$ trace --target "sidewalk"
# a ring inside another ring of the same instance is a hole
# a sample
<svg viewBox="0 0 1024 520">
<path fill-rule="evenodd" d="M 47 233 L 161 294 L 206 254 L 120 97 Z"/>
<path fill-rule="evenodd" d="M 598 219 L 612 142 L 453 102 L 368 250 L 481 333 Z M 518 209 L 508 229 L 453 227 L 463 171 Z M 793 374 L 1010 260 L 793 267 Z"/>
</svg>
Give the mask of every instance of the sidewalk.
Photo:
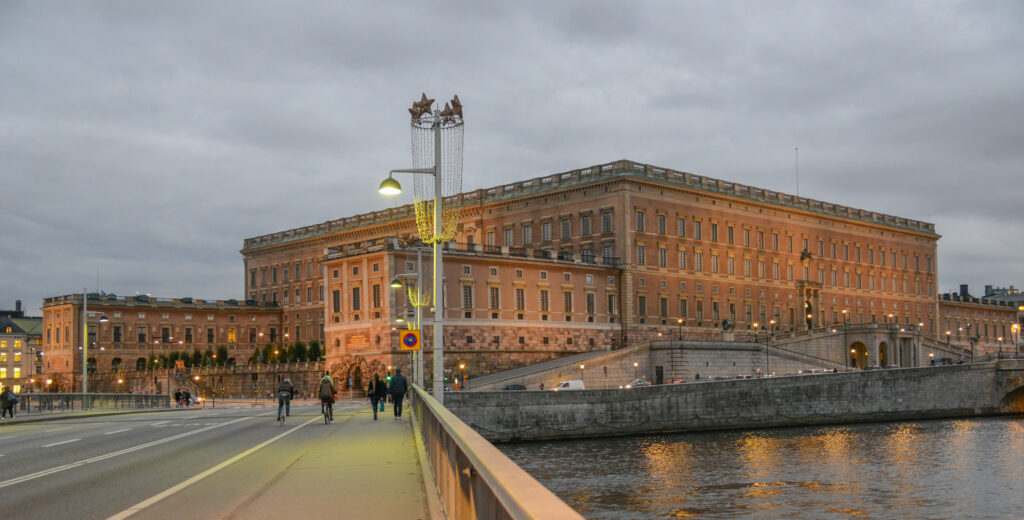
<svg viewBox="0 0 1024 520">
<path fill-rule="evenodd" d="M 425 473 L 420 463 L 424 457 L 421 444 L 415 434 L 410 409 L 406 409 L 401 420 L 394 420 L 390 405 L 377 421 L 372 421 L 372 412 L 364 408 L 355 413 L 337 414 L 331 427 L 334 431 L 288 466 L 283 473 L 250 502 L 232 512 L 231 518 L 329 518 L 432 519 L 429 510 L 441 511 L 434 484 L 428 468 Z M 338 510 L 324 511 L 325 503 L 335 505 Z M 434 489 L 434 496 L 428 500 L 426 489 Z"/>
<path fill-rule="evenodd" d="M 7 417 L 0 419 L 0 429 L 7 425 L 72 419 L 86 417 L 97 417 L 134 414 L 172 411 L 177 409 L 173 408 L 114 409 L 100 409 L 84 411 L 49 413 L 22 413 L 18 414 L 13 418 Z M 185 407 L 179 410 L 186 411 Z"/>
</svg>

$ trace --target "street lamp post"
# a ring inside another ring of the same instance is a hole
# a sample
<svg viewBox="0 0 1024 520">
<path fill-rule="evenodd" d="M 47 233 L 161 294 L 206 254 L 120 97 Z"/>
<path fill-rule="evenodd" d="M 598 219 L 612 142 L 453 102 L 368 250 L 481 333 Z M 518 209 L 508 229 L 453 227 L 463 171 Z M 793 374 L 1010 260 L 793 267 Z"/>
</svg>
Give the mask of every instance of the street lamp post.
<svg viewBox="0 0 1024 520">
<path fill-rule="evenodd" d="M 848 371 L 852 368 L 853 360 L 856 354 L 856 349 L 851 347 L 850 352 L 850 356 L 847 357 L 847 367 Z"/>
<path fill-rule="evenodd" d="M 770 332 L 771 338 L 773 341 L 774 337 L 774 334 L 775 330 L 776 320 L 772 319 L 771 321 L 770 319 Z"/>
<path fill-rule="evenodd" d="M 443 197 L 442 166 L 442 124 L 462 124 L 462 106 L 456 97 L 452 100 L 456 110 L 446 108 L 445 112 L 432 113 L 430 106 L 434 100 L 428 100 L 424 94 L 422 101 L 414 104 L 411 110 L 414 124 L 423 121 L 423 113 L 430 114 L 434 117 L 429 120 L 433 134 L 433 152 L 434 164 L 432 168 L 412 168 L 391 170 L 388 177 L 380 184 L 379 192 L 385 195 L 396 195 L 401 193 L 401 185 L 391 176 L 395 173 L 408 173 L 434 176 L 433 226 L 434 236 L 429 240 L 433 243 L 434 299 L 433 348 L 433 395 L 442 406 L 444 399 L 443 368 L 443 321 L 444 317 L 443 300 L 443 289 L 442 232 L 442 201 Z"/>
<path fill-rule="evenodd" d="M 682 328 L 685 321 L 685 319 L 683 318 L 678 318 L 677 323 L 678 321 L 679 332 L 679 336 L 678 338 L 681 342 L 682 338 Z"/>
<path fill-rule="evenodd" d="M 585 366 L 584 364 L 580 364 L 579 366 L 581 373 L 580 379 L 583 380 L 583 373 Z"/>
<path fill-rule="evenodd" d="M 757 336 L 759 324 L 758 322 L 751 323 L 754 330 L 754 335 L 755 343 L 758 343 L 758 336 Z"/>
<path fill-rule="evenodd" d="M 634 368 L 634 379 L 637 379 L 638 377 L 638 362 L 634 362 L 633 364 Z"/>
<path fill-rule="evenodd" d="M 461 373 L 460 378 L 460 389 L 464 389 L 465 387 L 465 363 L 460 362 L 459 367 Z"/>
<path fill-rule="evenodd" d="M 83 408 L 87 407 L 87 393 L 88 353 L 88 313 L 87 306 L 88 296 L 87 289 L 83 288 L 83 305 L 82 322 L 83 328 L 82 365 L 82 404 Z M 101 314 L 98 322 L 103 323 L 109 321 L 107 317 Z M 98 337 L 99 327 L 97 324 L 97 335 Z"/>
<path fill-rule="evenodd" d="M 1014 343 L 1015 351 L 1015 358 L 1019 353 L 1020 331 L 1020 323 L 1014 323 L 1011 327 L 1012 335 L 1012 339 Z"/>
<path fill-rule="evenodd" d="M 417 245 L 417 270 L 415 274 L 416 286 L 416 301 L 413 305 L 415 314 L 415 322 L 414 329 L 422 331 L 422 313 L 421 309 L 424 305 L 422 293 L 422 249 Z M 422 387 L 424 386 L 423 371 L 423 349 L 421 344 L 419 351 L 411 351 L 411 361 L 410 370 L 412 374 L 412 382 Z M 400 281 L 401 278 L 411 278 L 413 275 L 406 273 L 396 275 L 396 279 L 389 284 L 392 289 L 397 289 L 403 287 Z"/>
</svg>

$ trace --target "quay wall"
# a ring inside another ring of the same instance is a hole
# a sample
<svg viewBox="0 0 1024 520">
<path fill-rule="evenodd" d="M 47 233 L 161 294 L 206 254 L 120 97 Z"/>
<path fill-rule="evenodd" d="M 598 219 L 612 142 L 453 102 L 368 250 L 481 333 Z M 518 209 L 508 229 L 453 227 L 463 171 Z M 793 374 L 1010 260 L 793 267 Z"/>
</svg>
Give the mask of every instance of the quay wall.
<svg viewBox="0 0 1024 520">
<path fill-rule="evenodd" d="M 917 368 L 846 372 L 812 375 L 648 386 L 629 389 L 602 389 L 575 391 L 452 392 L 445 395 L 445 406 L 489 441 L 498 442 L 579 438 L 727 429 L 735 429 L 978 416 L 1024 412 L 1024 360 L 1008 360 L 999 362 Z"/>
</svg>

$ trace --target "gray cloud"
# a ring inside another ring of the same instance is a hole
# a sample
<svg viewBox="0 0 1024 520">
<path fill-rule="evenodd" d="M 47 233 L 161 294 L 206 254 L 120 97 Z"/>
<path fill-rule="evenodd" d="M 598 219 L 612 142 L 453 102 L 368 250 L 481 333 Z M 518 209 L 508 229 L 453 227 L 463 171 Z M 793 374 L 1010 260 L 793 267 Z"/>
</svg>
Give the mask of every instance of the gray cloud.
<svg viewBox="0 0 1024 520">
<path fill-rule="evenodd" d="M 33 308 L 45 297 L 93 287 L 99 269 L 101 289 L 124 294 L 139 290 L 164 296 L 241 297 L 242 238 L 395 205 L 373 194 L 372 187 L 387 169 L 409 165 L 407 105 L 423 91 L 442 100 L 457 92 L 467 108 L 464 188 L 469 189 L 625 158 L 789 192 L 796 191 L 793 147 L 800 147 L 800 194 L 934 222 L 940 233 L 940 287 L 1020 284 L 1013 235 L 1024 214 L 1016 178 L 1024 160 L 1024 97 L 1020 3 L 832 2 L 666 4 L 662 2 L 326 2 L 93 2 L 81 5 L 42 1 L 0 2 L 0 170 L 3 182 L 0 308 L 20 298 Z"/>
</svg>

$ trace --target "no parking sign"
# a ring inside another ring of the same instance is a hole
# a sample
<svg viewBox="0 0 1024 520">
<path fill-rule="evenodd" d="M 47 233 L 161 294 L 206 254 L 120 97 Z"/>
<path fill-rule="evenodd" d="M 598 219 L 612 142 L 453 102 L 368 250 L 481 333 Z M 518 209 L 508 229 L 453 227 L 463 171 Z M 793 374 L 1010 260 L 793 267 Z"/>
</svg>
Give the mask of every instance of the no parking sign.
<svg viewBox="0 0 1024 520">
<path fill-rule="evenodd" d="M 400 331 L 400 348 L 404 351 L 417 351 L 421 350 L 421 330 L 411 329 L 409 330 L 404 330 Z"/>
</svg>

